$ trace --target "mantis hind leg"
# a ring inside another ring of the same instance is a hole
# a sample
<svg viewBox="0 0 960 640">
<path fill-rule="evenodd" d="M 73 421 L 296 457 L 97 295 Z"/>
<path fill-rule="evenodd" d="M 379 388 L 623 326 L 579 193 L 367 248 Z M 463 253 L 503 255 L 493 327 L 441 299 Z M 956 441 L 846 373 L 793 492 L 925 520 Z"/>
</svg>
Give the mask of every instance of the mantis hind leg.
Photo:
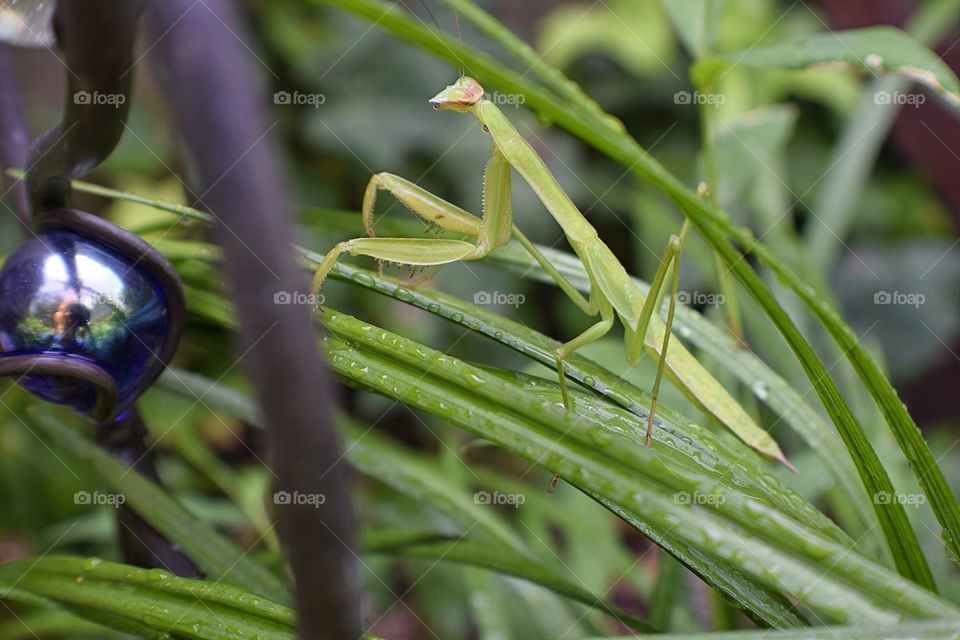
<svg viewBox="0 0 960 640">
<path fill-rule="evenodd" d="M 635 364 L 643 351 L 648 328 L 655 309 L 659 308 L 666 278 L 670 278 L 670 295 L 664 333 L 657 363 L 656 375 L 651 393 L 651 406 L 647 421 L 645 439 L 646 446 L 650 446 L 659 393 L 665 368 L 679 288 L 680 266 L 680 254 L 685 237 L 689 227 L 689 222 L 685 221 L 679 236 L 673 234 L 670 238 L 641 310 L 640 317 L 636 327 L 632 329 L 628 328 L 626 333 L 627 359 L 630 364 Z"/>
<path fill-rule="evenodd" d="M 658 362 L 654 384 L 651 393 L 651 406 L 647 421 L 645 439 L 646 446 L 650 447 L 654 421 L 660 388 L 665 368 L 667 350 L 669 345 L 679 288 L 679 255 L 673 260 L 672 273 L 672 290 L 670 295 L 665 330 L 661 350 L 661 356 Z"/>
</svg>

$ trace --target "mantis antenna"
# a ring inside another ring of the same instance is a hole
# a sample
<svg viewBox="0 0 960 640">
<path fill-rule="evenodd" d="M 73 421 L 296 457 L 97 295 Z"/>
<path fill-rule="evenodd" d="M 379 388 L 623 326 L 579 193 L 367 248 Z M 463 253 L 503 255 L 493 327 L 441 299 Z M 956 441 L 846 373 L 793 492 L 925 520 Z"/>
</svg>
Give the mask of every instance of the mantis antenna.
<svg viewBox="0 0 960 640">
<path fill-rule="evenodd" d="M 442 37 L 443 35 L 443 31 L 436 17 L 425 0 L 420 0 L 420 3 L 436 28 L 437 34 Z M 454 10 L 454 17 L 459 45 L 462 45 L 462 35 L 460 22 L 458 13 Z M 465 76 L 465 69 L 462 61 L 452 50 L 451 52 L 457 60 L 459 64 L 459 77 L 462 78 Z"/>
</svg>

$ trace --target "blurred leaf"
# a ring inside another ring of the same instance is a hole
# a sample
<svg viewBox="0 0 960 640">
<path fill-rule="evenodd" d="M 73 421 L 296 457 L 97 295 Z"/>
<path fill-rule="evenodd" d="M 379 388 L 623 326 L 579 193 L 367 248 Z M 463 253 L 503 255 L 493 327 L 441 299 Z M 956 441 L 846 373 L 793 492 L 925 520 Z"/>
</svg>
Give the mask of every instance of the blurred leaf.
<svg viewBox="0 0 960 640">
<path fill-rule="evenodd" d="M 798 114 L 797 108 L 787 105 L 770 105 L 740 114 L 730 122 L 720 121 L 714 144 L 715 160 L 719 184 L 715 195 L 723 206 L 730 208 L 741 198 L 745 190 L 764 173 L 776 174 L 771 167 L 774 155 L 784 147 L 792 135 Z"/>
<path fill-rule="evenodd" d="M 100 560 L 51 555 L 39 558 L 29 558 L 0 565 L 0 588 L 3 597 L 32 604 L 48 604 L 112 629 L 160 640 L 235 640 L 242 637 L 264 640 L 293 640 L 293 612 L 288 608 L 231 585 L 179 578 L 162 570 L 148 570 Z"/>
<path fill-rule="evenodd" d="M 280 601 L 288 597 L 285 587 L 279 579 L 249 557 L 247 553 L 182 508 L 162 489 L 141 474 L 132 471 L 125 465 L 48 412 L 31 412 L 31 423 L 50 440 L 56 442 L 61 451 L 100 474 L 113 490 L 124 496 L 127 504 L 169 541 L 176 542 L 207 576 L 237 585 Z"/>
<path fill-rule="evenodd" d="M 960 276 L 960 256 L 953 249 L 954 242 L 946 238 L 939 240 L 931 238 L 887 243 L 873 242 L 859 244 L 842 254 L 832 282 L 852 324 L 882 343 L 885 356 L 905 380 L 916 375 L 941 355 L 945 346 L 953 344 L 960 331 L 960 295 L 955 288 Z"/>
<path fill-rule="evenodd" d="M 603 595 L 596 594 L 567 578 L 541 562 L 485 540 L 469 538 L 469 533 L 456 539 L 435 541 L 406 540 L 387 532 L 371 531 L 361 539 L 361 543 L 365 552 L 425 558 L 438 562 L 444 561 L 464 564 L 515 577 L 540 586 L 590 607 L 606 612 L 631 628 L 650 631 L 654 628 L 649 622 L 626 612 L 605 600 Z M 377 539 L 386 533 L 386 540 Z"/>
<path fill-rule="evenodd" d="M 480 640 L 506 640 L 517 637 L 512 631 L 509 621 L 508 613 L 505 607 L 503 592 L 495 582 L 495 577 L 488 573 L 477 571 L 470 571 L 465 574 L 470 585 L 470 603 L 473 616 L 476 621 L 478 635 Z"/>
<path fill-rule="evenodd" d="M 667 631 L 672 631 L 672 620 L 674 611 L 684 600 L 683 595 L 684 585 L 683 581 L 684 573 L 684 567 L 672 557 L 666 554 L 660 554 L 659 559 L 657 577 L 650 605 L 650 618 L 657 628 Z"/>
<path fill-rule="evenodd" d="M 721 74 L 728 66 L 745 66 L 757 68 L 783 68 L 800 69 L 818 65 L 847 65 L 871 73 L 896 73 L 909 78 L 929 88 L 941 96 L 954 108 L 960 110 L 960 82 L 950 68 L 932 51 L 901 30 L 886 26 L 813 34 L 795 38 L 788 38 L 772 44 L 754 47 L 746 50 L 703 59 L 694 65 L 692 72 L 698 86 Z"/>
<path fill-rule="evenodd" d="M 592 5 L 562 4 L 553 9 L 541 23 L 539 45 L 545 59 L 553 65 L 564 67 L 587 53 L 603 52 L 632 73 L 641 77 L 661 74 L 665 71 L 676 76 L 670 65 L 673 59 L 673 42 L 663 14 L 658 3 L 629 0 L 607 0 L 607 2 Z"/>
<path fill-rule="evenodd" d="M 903 91 L 907 83 L 901 78 L 891 77 L 874 80 L 862 93 L 855 110 L 848 119 L 842 134 L 828 160 L 830 169 L 824 176 L 824 180 L 817 190 L 811 210 L 815 216 L 807 232 L 806 249 L 811 264 L 822 265 L 828 268 L 833 265 L 848 233 L 853 216 L 857 210 L 855 205 L 862 194 L 882 145 L 899 110 L 894 104 L 878 102 L 877 95 L 890 95 Z"/>
<path fill-rule="evenodd" d="M 840 137 L 827 161 L 830 168 L 816 194 L 812 209 L 816 216 L 816 224 L 811 224 L 806 234 L 806 246 L 811 264 L 822 265 L 827 272 L 833 266 L 849 232 L 855 214 L 865 210 L 855 206 L 862 198 L 877 158 L 901 107 L 891 98 L 906 91 L 910 84 L 905 77 L 876 78 L 864 88 L 854 112 L 849 115 Z M 932 45 L 955 23 L 960 12 L 960 0 L 939 0 L 925 3 L 911 17 L 908 29 L 921 43 Z M 910 218 L 917 217 L 916 204 L 911 202 L 914 212 Z"/>
<path fill-rule="evenodd" d="M 895 625 L 842 627 L 817 627 L 803 630 L 789 631 L 773 631 L 769 630 L 741 631 L 722 633 L 672 634 L 668 637 L 672 640 L 954 640 L 960 632 L 960 621 L 946 622 L 913 622 Z M 616 638 L 608 637 L 603 639 L 595 638 L 588 640 L 652 640 L 661 636 L 630 636 Z"/>
<path fill-rule="evenodd" d="M 447 481 L 430 460 L 389 441 L 370 428 L 363 428 L 342 416 L 338 421 L 342 433 L 346 436 L 345 455 L 352 465 L 364 473 L 419 501 L 441 510 L 463 526 L 465 534 L 450 540 L 431 532 L 370 531 L 362 538 L 362 546 L 367 552 L 397 554 L 463 563 L 502 572 L 531 581 L 592 607 L 598 607 L 637 629 L 650 629 L 645 622 L 605 602 L 604 598 L 572 582 L 560 572 L 538 559 L 488 506 L 479 505 L 473 496 Z M 209 407 L 224 411 L 257 425 L 253 401 L 239 393 L 200 376 L 187 372 L 173 371 L 163 374 L 160 384 L 169 390 L 187 397 L 202 397 Z"/>
<path fill-rule="evenodd" d="M 40 610 L 33 613 L 19 615 L 13 620 L 0 624 L 0 636 L 5 640 L 34 640 L 39 637 L 93 638 L 99 640 L 109 640 L 132 637 L 126 634 L 120 634 L 98 624 L 92 623 L 82 618 L 63 611 L 53 610 Z"/>
<path fill-rule="evenodd" d="M 701 57 L 711 49 L 716 32 L 725 4 L 725 0 L 660 0 L 660 5 L 669 17 L 674 29 L 678 34 L 693 59 Z"/>
</svg>

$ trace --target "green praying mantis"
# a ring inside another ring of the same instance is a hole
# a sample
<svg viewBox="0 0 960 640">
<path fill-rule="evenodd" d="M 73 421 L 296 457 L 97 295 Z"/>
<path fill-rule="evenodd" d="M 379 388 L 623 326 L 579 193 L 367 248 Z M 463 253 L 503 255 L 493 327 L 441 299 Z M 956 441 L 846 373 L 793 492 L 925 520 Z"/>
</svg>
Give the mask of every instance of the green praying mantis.
<svg viewBox="0 0 960 640">
<path fill-rule="evenodd" d="M 579 335 L 557 348 L 554 353 L 563 403 L 568 410 L 572 407 L 564 372 L 564 361 L 571 353 L 608 333 L 618 317 L 624 328 L 626 360 L 633 367 L 645 351 L 658 363 L 646 428 L 646 445 L 650 444 L 661 380 L 664 372 L 699 409 L 730 430 L 754 449 L 793 468 L 774 441 L 680 342 L 670 338 L 679 285 L 680 254 L 689 224 L 685 222 L 680 233 L 670 237 L 646 297 L 635 285 L 625 269 L 562 188 L 538 154 L 492 101 L 484 97 L 484 89 L 475 79 L 463 76 L 429 100 L 435 109 L 474 114 L 493 141 L 493 153 L 484 171 L 482 215 L 478 217 L 401 177 L 387 173 L 374 174 L 366 188 L 362 206 L 362 220 L 368 236 L 341 242 L 327 253 L 314 274 L 313 289 L 317 293 L 335 263 L 344 252 L 412 266 L 437 266 L 461 260 L 479 260 L 514 237 L 583 313 L 600 319 Z M 559 225 L 583 265 L 591 285 L 588 298 L 578 291 L 512 223 L 511 168 L 516 171 L 531 187 Z M 376 238 L 373 229 L 374 206 L 379 189 L 387 191 L 419 217 L 443 229 L 476 238 L 475 242 L 437 238 Z M 655 312 L 667 285 L 671 290 L 665 324 Z"/>
</svg>

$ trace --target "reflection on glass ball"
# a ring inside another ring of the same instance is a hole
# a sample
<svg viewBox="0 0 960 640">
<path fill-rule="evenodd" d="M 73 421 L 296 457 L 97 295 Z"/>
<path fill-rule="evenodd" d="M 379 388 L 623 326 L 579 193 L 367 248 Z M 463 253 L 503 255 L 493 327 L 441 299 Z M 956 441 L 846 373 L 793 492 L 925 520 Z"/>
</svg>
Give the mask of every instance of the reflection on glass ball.
<svg viewBox="0 0 960 640">
<path fill-rule="evenodd" d="M 121 409 L 129 405 L 142 389 L 142 383 L 169 330 L 170 314 L 160 286 L 140 265 L 93 240 L 74 232 L 57 230 L 42 233 L 21 245 L 6 259 L 0 274 L 0 354 L 56 353 L 91 361 L 107 371 L 117 383 Z M 26 376 L 20 381 L 31 392 L 49 401 L 71 405 L 85 414 L 93 407 L 95 396 L 92 387 L 84 382 L 49 376 Z"/>
</svg>

